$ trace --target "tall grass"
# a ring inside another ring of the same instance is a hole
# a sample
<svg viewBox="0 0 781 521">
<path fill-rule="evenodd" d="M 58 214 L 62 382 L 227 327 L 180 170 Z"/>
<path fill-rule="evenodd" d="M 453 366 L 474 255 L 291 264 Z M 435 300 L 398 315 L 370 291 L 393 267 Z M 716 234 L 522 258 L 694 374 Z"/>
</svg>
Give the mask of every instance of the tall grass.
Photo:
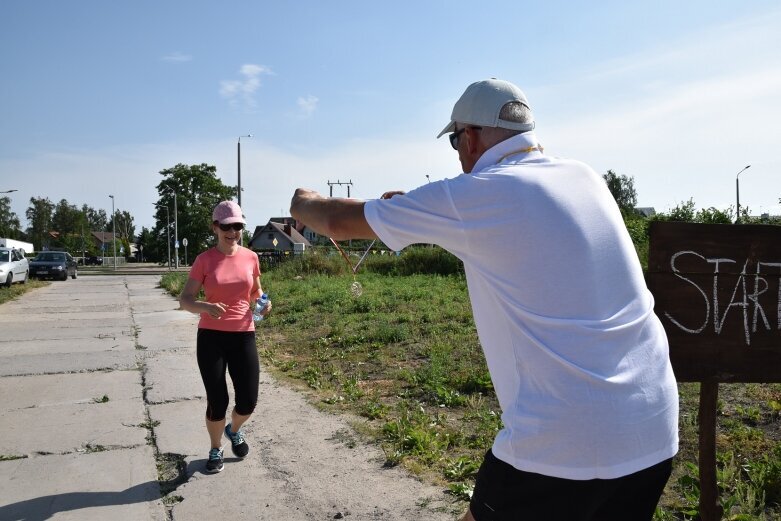
<svg viewBox="0 0 781 521">
<path fill-rule="evenodd" d="M 0 304 L 16 299 L 30 290 L 46 286 L 52 283 L 35 279 L 31 279 L 24 283 L 15 283 L 10 286 L 12 287 L 0 286 Z"/>
</svg>

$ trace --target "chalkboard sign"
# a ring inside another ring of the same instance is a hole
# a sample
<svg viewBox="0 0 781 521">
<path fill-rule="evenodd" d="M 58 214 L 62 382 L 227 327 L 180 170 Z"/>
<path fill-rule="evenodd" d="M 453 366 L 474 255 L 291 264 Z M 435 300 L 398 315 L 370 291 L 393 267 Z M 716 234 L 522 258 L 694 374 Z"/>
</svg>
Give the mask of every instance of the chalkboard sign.
<svg viewBox="0 0 781 521">
<path fill-rule="evenodd" d="M 678 381 L 755 382 L 781 382 L 781 227 L 768 225 L 730 225 L 653 222 L 649 231 L 650 238 L 647 283 L 655 299 L 655 311 L 664 325 L 670 344 L 670 358 Z"/>
<path fill-rule="evenodd" d="M 716 431 L 719 382 L 781 382 L 781 227 L 765 225 L 719 225 L 653 222 L 650 227 L 647 282 L 655 300 L 655 310 L 666 330 L 670 346 L 670 358 L 677 381 L 700 381 L 699 432 L 699 476 L 700 480 L 699 517 L 701 521 L 717 521 L 722 519 L 723 509 L 718 503 L 719 496 L 716 473 Z"/>
</svg>

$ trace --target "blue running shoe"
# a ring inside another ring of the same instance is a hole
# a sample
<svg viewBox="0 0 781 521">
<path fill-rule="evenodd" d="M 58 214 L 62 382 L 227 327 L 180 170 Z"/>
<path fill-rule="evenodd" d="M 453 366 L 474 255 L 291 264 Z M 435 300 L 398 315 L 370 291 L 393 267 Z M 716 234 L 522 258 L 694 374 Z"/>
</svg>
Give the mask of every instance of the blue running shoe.
<svg viewBox="0 0 781 521">
<path fill-rule="evenodd" d="M 231 430 L 231 424 L 228 424 L 225 428 L 225 434 L 231 442 L 232 453 L 238 458 L 242 459 L 249 453 L 249 448 L 240 429 L 239 432 L 233 433 Z"/>
<path fill-rule="evenodd" d="M 206 466 L 206 471 L 210 473 L 217 473 L 222 471 L 224 467 L 223 458 L 223 448 L 212 448 L 209 453 L 209 457 Z"/>
</svg>

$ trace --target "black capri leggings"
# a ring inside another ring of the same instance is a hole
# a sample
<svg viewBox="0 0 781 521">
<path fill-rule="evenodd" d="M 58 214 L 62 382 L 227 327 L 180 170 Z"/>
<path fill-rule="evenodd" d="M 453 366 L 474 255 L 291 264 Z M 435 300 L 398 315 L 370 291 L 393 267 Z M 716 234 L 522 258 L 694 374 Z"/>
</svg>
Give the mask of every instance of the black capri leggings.
<svg viewBox="0 0 781 521">
<path fill-rule="evenodd" d="M 197 361 L 206 392 L 207 400 L 206 418 L 210 421 L 219 421 L 225 418 L 229 400 L 226 378 L 226 366 L 232 380 L 235 394 L 235 410 L 238 415 L 248 415 L 253 412 L 257 403 L 259 379 L 259 361 L 256 349 L 254 332 L 228 332 L 206 329 L 198 329 L 197 340 Z"/>
</svg>

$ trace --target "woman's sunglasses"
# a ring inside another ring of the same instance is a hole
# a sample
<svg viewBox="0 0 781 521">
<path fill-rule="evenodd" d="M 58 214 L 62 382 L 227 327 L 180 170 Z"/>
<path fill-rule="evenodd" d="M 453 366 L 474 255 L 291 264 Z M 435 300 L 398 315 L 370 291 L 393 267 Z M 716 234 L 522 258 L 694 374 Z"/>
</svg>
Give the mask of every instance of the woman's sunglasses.
<svg viewBox="0 0 781 521">
<path fill-rule="evenodd" d="M 244 227 L 245 226 L 241 223 L 234 223 L 230 224 L 218 224 L 219 228 L 223 231 L 226 232 L 232 230 L 237 231 L 241 231 Z"/>
</svg>

